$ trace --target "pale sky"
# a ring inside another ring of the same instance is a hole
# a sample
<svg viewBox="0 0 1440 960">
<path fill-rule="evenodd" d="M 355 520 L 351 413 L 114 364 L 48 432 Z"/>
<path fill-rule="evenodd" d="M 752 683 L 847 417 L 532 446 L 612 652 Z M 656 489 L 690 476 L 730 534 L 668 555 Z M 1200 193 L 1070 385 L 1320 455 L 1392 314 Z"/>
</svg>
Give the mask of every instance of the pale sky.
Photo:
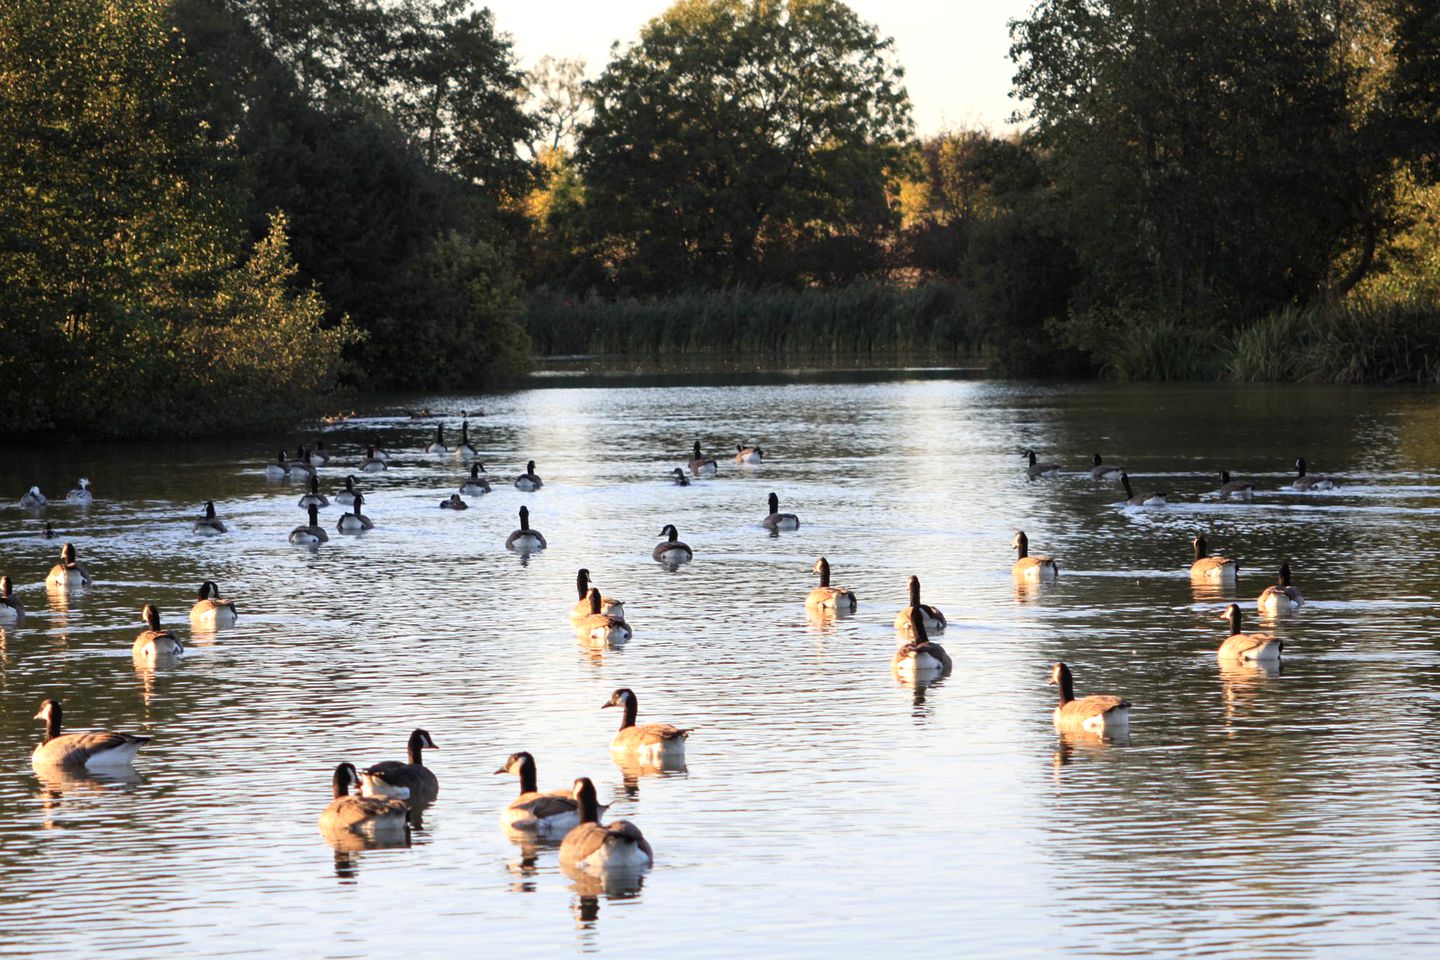
<svg viewBox="0 0 1440 960">
<path fill-rule="evenodd" d="M 848 0 L 849 6 L 895 42 L 895 57 L 904 68 L 918 133 L 924 135 L 955 126 L 985 126 L 997 131 L 1011 128 L 1006 119 L 1016 106 L 1008 96 L 1013 67 L 1007 56 L 1010 43 L 1006 26 L 1008 20 L 1026 15 L 1033 0 Z M 498 29 L 511 35 L 522 67 L 530 67 L 543 55 L 585 59 L 588 77 L 597 75 L 608 61 L 611 42 L 618 40 L 625 45 L 637 39 L 642 25 L 672 5 L 668 0 L 479 0 L 493 11 Z"/>
</svg>

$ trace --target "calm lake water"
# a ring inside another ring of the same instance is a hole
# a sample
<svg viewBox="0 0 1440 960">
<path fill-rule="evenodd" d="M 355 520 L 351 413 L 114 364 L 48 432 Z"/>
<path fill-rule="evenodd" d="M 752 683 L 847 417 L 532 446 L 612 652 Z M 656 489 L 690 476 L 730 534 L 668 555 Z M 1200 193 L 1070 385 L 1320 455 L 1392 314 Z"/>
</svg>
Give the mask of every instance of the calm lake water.
<svg viewBox="0 0 1440 960">
<path fill-rule="evenodd" d="M 332 540 L 314 553 L 287 544 L 303 485 L 265 480 L 263 462 L 319 430 L 258 441 L 8 448 L 0 463 L 0 562 L 31 614 L 0 637 L 0 955 L 23 957 L 494 955 L 872 956 L 880 946 L 914 956 L 1435 956 L 1440 935 L 1440 394 L 1376 389 L 1012 384 L 942 370 L 650 377 L 566 371 L 504 395 L 407 398 L 441 412 L 453 441 L 463 407 L 496 489 L 461 514 L 437 509 L 468 468 L 421 452 L 435 427 L 382 404 L 323 434 L 339 461 L 320 472 L 331 495 L 377 432 L 393 457 L 390 471 L 361 478 L 375 530 L 355 538 L 333 532 L 340 508 L 321 510 Z M 555 845 L 525 848 L 504 836 L 497 819 L 518 783 L 491 773 L 519 749 L 534 753 L 545 790 L 590 775 L 611 812 L 642 827 L 658 858 L 641 885 L 576 882 L 559 869 Z M 400 758 L 413 727 L 430 730 L 441 793 L 407 848 L 335 851 L 315 829 L 336 762 Z M 42 726 L 30 719 L 45 696 L 64 698 L 68 728 L 99 726 L 153 735 L 128 780 L 36 778 L 28 759 Z M 1254 598 L 1287 558 L 1308 603 L 1274 630 L 1286 640 L 1283 672 L 1219 669 L 1214 654 L 1232 596 L 1256 628 Z M 912 572 L 947 616 L 954 675 L 920 689 L 892 677 L 893 620 Z M 624 771 L 607 754 L 618 711 L 599 709 L 617 686 L 637 690 L 642 717 L 694 727 L 684 771 Z M 1133 702 L 1129 745 L 1059 739 L 1051 725 L 1050 664 L 1069 662 L 1080 692 L 1121 693 Z M 635 638 L 621 650 L 593 650 L 576 642 L 567 617 L 580 565 L 625 605 Z M 129 651 L 147 601 L 191 644 L 180 665 L 137 670 Z M 47 598 L 42 582 L 62 543 L 37 535 L 45 519 L 76 545 L 99 583 L 69 603 Z M 808 622 L 803 605 L 819 554 L 860 598 L 858 616 L 826 625 Z M 185 615 L 201 579 L 216 579 L 242 611 L 238 626 L 193 638 Z M 1192 535 L 1242 564 L 1238 589 L 1197 594 L 1187 577 Z M 1061 565 L 1059 583 L 1019 594 L 1009 575 L 1015 530 Z M 1088 477 L 1095 451 L 1171 499 L 1168 508 L 1123 509 L 1117 487 Z M 722 462 L 719 478 L 679 489 L 666 478 L 698 437 Z M 695 550 L 695 562 L 672 573 L 650 559 L 659 529 L 669 522 Z M 524 561 L 503 549 L 522 503 L 551 546 Z M 1343 483 L 1331 494 L 1284 490 L 1298 455 Z M 1026 482 L 1018 452 L 1029 446 L 1067 467 L 1057 480 Z M 803 526 L 774 538 L 759 527 L 771 490 Z M 203 500 L 214 499 L 231 535 L 206 541 L 190 532 Z M 1256 481 L 1254 503 L 1215 499 L 1221 467 Z M 742 439 L 765 447 L 764 467 L 740 470 L 725 455 Z M 83 474 L 98 498 L 88 510 L 58 503 Z M 533 458 L 546 486 L 524 495 L 507 484 Z M 53 498 L 40 514 L 16 506 L 32 482 Z"/>
</svg>

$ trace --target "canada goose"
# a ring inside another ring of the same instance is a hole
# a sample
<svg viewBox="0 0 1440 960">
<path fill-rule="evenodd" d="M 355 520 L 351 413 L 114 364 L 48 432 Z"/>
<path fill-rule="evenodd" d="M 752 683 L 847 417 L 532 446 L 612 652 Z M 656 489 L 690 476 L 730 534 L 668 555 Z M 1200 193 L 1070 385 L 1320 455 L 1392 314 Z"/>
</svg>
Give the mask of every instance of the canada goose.
<svg viewBox="0 0 1440 960">
<path fill-rule="evenodd" d="M 511 533 L 507 539 L 506 544 L 507 549 L 519 552 L 527 552 L 546 549 L 547 545 L 546 539 L 540 532 L 533 530 L 529 527 L 529 512 L 527 507 L 522 506 L 519 511 L 519 528 Z"/>
<path fill-rule="evenodd" d="M 159 611 L 153 604 L 145 604 L 142 613 L 142 617 L 148 628 L 137 636 L 132 646 L 132 655 L 137 658 L 154 658 L 176 656 L 184 654 L 184 647 L 176 635 L 171 631 L 161 629 Z"/>
<path fill-rule="evenodd" d="M 678 486 L 687 486 L 691 483 L 686 476 L 682 468 L 676 467 L 672 472 L 674 484 Z"/>
<path fill-rule="evenodd" d="M 1237 604 L 1229 604 L 1219 619 L 1228 621 L 1230 626 L 1230 635 L 1217 650 L 1217 656 L 1223 660 L 1237 660 L 1242 662 L 1257 661 L 1271 661 L 1280 659 L 1283 648 L 1283 640 L 1268 634 L 1245 634 L 1241 632 L 1241 611 Z"/>
<path fill-rule="evenodd" d="M 59 768 L 72 771 L 122 767 L 131 765 L 137 751 L 150 741 L 150 737 L 100 730 L 61 734 L 62 710 L 60 700 L 46 699 L 33 719 L 46 721 L 46 736 L 32 753 L 32 765 L 37 768 Z"/>
<path fill-rule="evenodd" d="M 62 546 L 60 563 L 53 566 L 47 575 L 45 582 L 47 589 L 53 588 L 69 590 L 90 587 L 93 581 L 87 567 L 77 561 L 75 548 L 69 542 Z"/>
<path fill-rule="evenodd" d="M 530 460 L 527 464 L 526 472 L 518 477 L 514 482 L 515 488 L 525 492 L 533 492 L 543 487 L 543 482 L 536 472 L 536 461 Z"/>
<path fill-rule="evenodd" d="M 578 600 L 571 610 L 571 619 L 578 619 L 588 616 L 592 612 L 589 594 L 591 585 L 589 569 L 579 568 L 576 581 Z M 623 620 L 625 616 L 623 602 L 609 597 L 602 597 L 601 613 Z"/>
<path fill-rule="evenodd" d="M 319 490 L 318 478 L 312 475 L 310 479 L 310 487 L 309 492 L 305 494 L 299 499 L 298 506 L 303 509 L 311 506 L 324 507 L 329 506 L 329 500 Z"/>
<path fill-rule="evenodd" d="M 366 451 L 359 468 L 363 472 L 378 472 L 388 469 L 388 465 L 386 460 L 378 455 L 377 447 L 371 446 L 366 448 Z"/>
<path fill-rule="evenodd" d="M 772 492 L 768 497 L 769 515 L 762 520 L 762 526 L 772 531 L 787 530 L 795 530 L 799 528 L 800 522 L 796 514 L 780 513 L 778 496 Z"/>
<path fill-rule="evenodd" d="M 1062 662 L 1053 666 L 1049 683 L 1059 687 L 1059 702 L 1053 713 L 1053 722 L 1056 730 L 1078 729 L 1108 737 L 1123 736 L 1128 733 L 1130 703 L 1121 697 L 1110 695 L 1092 695 L 1075 699 L 1072 674 L 1067 665 Z"/>
<path fill-rule="evenodd" d="M 310 450 L 311 460 L 315 465 L 322 466 L 327 465 L 331 457 L 329 451 L 325 448 L 324 439 L 317 439 L 314 447 Z"/>
<path fill-rule="evenodd" d="M 276 460 L 266 465 L 265 470 L 267 478 L 272 479 L 284 479 L 289 477 L 291 469 L 286 452 L 282 449 L 278 454 Z"/>
<path fill-rule="evenodd" d="M 1150 507 L 1167 505 L 1167 501 L 1163 492 L 1155 491 L 1142 496 L 1134 493 L 1128 474 L 1122 471 L 1120 481 L 1126 495 L 1125 506 L 1141 506 Z"/>
<path fill-rule="evenodd" d="M 643 758 L 658 761 L 662 759 L 674 761 L 683 758 L 685 746 L 690 730 L 676 727 L 669 723 L 649 723 L 637 726 L 638 699 L 630 688 L 619 688 L 601 708 L 621 707 L 623 711 L 620 727 L 610 744 L 611 754 L 638 755 Z"/>
<path fill-rule="evenodd" d="M 578 824 L 566 834 L 560 848 L 561 865 L 584 870 L 635 870 L 651 867 L 654 861 L 653 851 L 638 827 L 628 821 L 620 820 L 603 825 L 598 822 L 599 810 L 595 787 L 589 778 L 581 777 L 574 782 L 572 796 L 577 808 Z"/>
<path fill-rule="evenodd" d="M 712 458 L 707 458 L 702 455 L 700 442 L 696 440 L 693 446 L 693 455 L 688 465 L 692 475 L 714 477 L 718 472 L 718 463 Z"/>
<path fill-rule="evenodd" d="M 1194 560 L 1190 569 L 1190 579 L 1194 582 L 1235 585 L 1239 565 L 1234 561 L 1223 557 L 1209 555 L 1207 542 L 1204 533 L 1199 533 L 1192 542 Z"/>
<path fill-rule="evenodd" d="M 688 545 L 678 540 L 678 532 L 674 524 L 667 524 L 661 530 L 659 536 L 666 539 L 652 550 L 652 558 L 658 562 L 671 565 L 689 562 L 693 559 L 693 551 Z"/>
<path fill-rule="evenodd" d="M 460 434 L 460 438 L 456 446 L 455 451 L 457 456 L 474 458 L 478 456 L 478 451 L 470 441 L 468 435 L 468 420 L 462 420 L 462 424 Z"/>
<path fill-rule="evenodd" d="M 57 537 L 57 533 L 52 526 L 50 521 L 46 520 L 40 535 L 43 539 L 53 539 Z"/>
<path fill-rule="evenodd" d="M 947 623 L 945 616 L 937 608 L 920 603 L 920 582 L 918 577 L 911 575 L 908 580 L 909 604 L 896 615 L 894 622 L 895 628 L 902 633 L 909 633 L 912 623 L 912 613 L 918 610 L 922 613 L 926 634 L 944 633 Z"/>
<path fill-rule="evenodd" d="M 1331 490 L 1335 488 L 1336 484 L 1330 477 L 1322 475 L 1306 475 L 1306 460 L 1302 457 L 1296 459 L 1295 468 L 1298 472 L 1296 479 L 1292 482 L 1292 488 L 1298 491 L 1308 491 Z"/>
<path fill-rule="evenodd" d="M 13 624 L 23 619 L 25 615 L 24 605 L 12 595 L 12 581 L 9 575 L 0 575 L 0 624 Z"/>
<path fill-rule="evenodd" d="M 422 751 L 426 749 L 439 750 L 426 730 L 417 728 L 411 734 L 407 742 L 408 762 L 386 761 L 373 765 L 362 772 L 362 795 L 392 797 L 407 800 L 414 806 L 421 806 L 434 801 L 438 795 L 438 781 L 434 773 L 422 764 Z"/>
<path fill-rule="evenodd" d="M 444 440 L 443 433 L 443 425 L 437 425 L 435 440 L 428 444 L 424 449 L 427 454 L 444 454 L 450 451 Z"/>
<path fill-rule="evenodd" d="M 197 590 L 197 600 L 190 610 L 189 616 L 192 626 L 208 628 L 233 625 L 238 619 L 238 613 L 232 600 L 222 599 L 218 585 L 213 581 L 204 581 Z"/>
<path fill-rule="evenodd" d="M 344 488 L 336 494 L 335 502 L 339 505 L 344 506 L 353 506 L 356 497 L 360 492 L 355 486 L 355 479 L 353 475 L 347 475 Z"/>
<path fill-rule="evenodd" d="M 469 477 L 460 485 L 459 490 L 461 494 L 474 496 L 486 494 L 491 492 L 491 487 L 487 478 L 481 476 L 485 471 L 483 463 L 472 463 Z"/>
<path fill-rule="evenodd" d="M 342 514 L 339 518 L 336 526 L 337 532 L 344 534 L 357 534 L 373 529 L 373 524 L 369 518 L 361 512 L 365 499 L 364 495 L 357 491 L 350 511 Z"/>
<path fill-rule="evenodd" d="M 598 589 L 593 587 L 589 589 L 588 599 L 590 608 L 588 614 L 576 620 L 575 625 L 577 635 L 593 642 L 614 644 L 623 643 L 631 639 L 634 633 L 622 617 L 611 614 L 602 613 L 603 600 Z"/>
<path fill-rule="evenodd" d="M 369 446 L 369 449 L 375 459 L 387 464 L 390 458 L 388 453 L 382 446 L 379 436 L 376 435 Z"/>
<path fill-rule="evenodd" d="M 757 446 L 752 447 L 741 444 L 737 444 L 737 453 L 734 459 L 737 464 L 746 465 L 758 465 L 762 463 L 763 459 L 763 452 L 761 448 Z"/>
<path fill-rule="evenodd" d="M 443 509 L 462 511 L 468 509 L 468 504 L 463 500 L 459 494 L 451 494 L 446 500 L 442 500 L 439 505 Z"/>
<path fill-rule="evenodd" d="M 333 799 L 320 814 L 318 824 L 322 832 L 344 831 L 368 833 L 405 830 L 408 825 L 409 806 L 404 800 L 387 796 L 359 796 L 351 793 L 351 787 L 360 783 L 360 776 L 353 764 L 346 762 L 335 767 L 332 783 Z"/>
<path fill-rule="evenodd" d="M 1092 466 L 1090 473 L 1093 479 L 1097 481 L 1112 480 L 1117 480 L 1124 469 L 1118 466 L 1103 464 L 1101 455 L 1097 453 L 1093 455 Z"/>
<path fill-rule="evenodd" d="M 214 502 L 206 501 L 204 515 L 195 521 L 192 527 L 193 534 L 204 536 L 213 536 L 223 534 L 228 532 L 226 525 L 217 517 Z"/>
<path fill-rule="evenodd" d="M 1042 463 L 1038 461 L 1034 450 L 1027 450 L 1021 455 L 1029 460 L 1026 472 L 1027 478 L 1031 480 L 1039 478 L 1052 478 L 1058 475 L 1061 468 L 1059 463 L 1048 462 Z"/>
<path fill-rule="evenodd" d="M 1041 556 L 1029 556 L 1028 551 L 1028 536 L 1022 531 L 1017 531 L 1012 541 L 1012 548 L 1017 551 L 1017 559 L 1012 568 L 1012 577 L 1017 581 L 1040 582 L 1053 582 L 1058 576 L 1058 566 L 1052 558 Z"/>
<path fill-rule="evenodd" d="M 952 667 L 951 659 L 940 643 L 928 639 L 925 614 L 918 605 L 911 605 L 909 618 L 911 641 L 900 646 L 892 659 L 892 670 L 902 675 L 927 674 L 937 672 L 948 674 Z"/>
<path fill-rule="evenodd" d="M 308 509 L 309 525 L 298 526 L 291 531 L 288 539 L 291 544 L 312 547 L 328 542 L 328 534 L 318 523 L 318 508 L 312 505 Z"/>
<path fill-rule="evenodd" d="M 88 505 L 93 503 L 93 496 L 90 490 L 90 481 L 86 478 L 81 477 L 78 481 L 78 487 L 69 491 L 66 498 L 66 503 L 81 505 Z"/>
<path fill-rule="evenodd" d="M 1240 479 L 1232 479 L 1230 473 L 1226 470 L 1222 470 L 1220 474 L 1222 484 L 1219 490 L 1221 500 L 1229 500 L 1232 496 L 1247 501 L 1253 499 L 1254 489 L 1254 483 Z"/>
<path fill-rule="evenodd" d="M 1277 584 L 1267 587 L 1257 599 L 1257 608 L 1262 615 L 1275 616 L 1295 611 L 1304 603 L 1303 593 L 1291 584 L 1291 571 L 1288 562 L 1283 562 L 1279 568 Z"/>
<path fill-rule="evenodd" d="M 32 486 L 22 497 L 19 502 L 20 507 L 26 509 L 37 509 L 42 508 L 48 505 L 48 499 L 40 490 L 39 486 Z"/>
<path fill-rule="evenodd" d="M 503 828 L 535 833 L 540 836 L 562 836 L 579 824 L 578 806 L 570 791 L 562 790 L 539 793 L 536 763 L 530 753 L 523 751 L 510 755 L 494 775 L 513 774 L 519 777 L 520 795 L 501 811 L 500 818 Z"/>
<path fill-rule="evenodd" d="M 831 569 L 827 559 L 823 556 L 817 559 L 811 571 L 820 576 L 820 585 L 809 592 L 806 601 L 806 608 L 827 613 L 831 612 L 842 615 L 855 613 L 859 606 L 854 592 L 847 589 L 830 586 Z"/>
<path fill-rule="evenodd" d="M 289 461 L 291 478 L 301 475 L 312 478 L 316 475 L 316 468 L 312 459 L 309 449 L 303 446 L 297 447 L 296 459 Z"/>
</svg>

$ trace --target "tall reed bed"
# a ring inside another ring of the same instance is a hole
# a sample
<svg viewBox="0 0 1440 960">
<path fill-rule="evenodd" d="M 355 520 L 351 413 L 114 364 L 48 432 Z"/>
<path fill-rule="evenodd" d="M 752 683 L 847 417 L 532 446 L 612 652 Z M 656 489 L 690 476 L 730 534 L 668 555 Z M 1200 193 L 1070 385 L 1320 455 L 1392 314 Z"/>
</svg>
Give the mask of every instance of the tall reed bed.
<svg viewBox="0 0 1440 960">
<path fill-rule="evenodd" d="M 1440 304 L 1424 300 L 1385 301 L 1355 300 L 1303 309 L 1286 308 L 1243 329 L 1233 339 L 1227 374 L 1236 381 L 1291 381 L 1339 383 L 1405 383 L 1440 384 Z"/>
</svg>

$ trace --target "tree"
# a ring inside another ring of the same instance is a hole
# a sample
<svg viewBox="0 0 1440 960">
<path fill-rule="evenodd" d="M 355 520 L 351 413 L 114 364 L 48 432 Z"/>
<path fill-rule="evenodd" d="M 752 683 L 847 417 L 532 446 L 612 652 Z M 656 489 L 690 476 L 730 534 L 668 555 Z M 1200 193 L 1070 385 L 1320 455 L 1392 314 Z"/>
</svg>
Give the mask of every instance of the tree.
<svg viewBox="0 0 1440 960">
<path fill-rule="evenodd" d="M 854 261 L 854 244 L 873 252 L 895 220 L 886 181 L 911 133 L 909 105 L 891 43 L 837 0 L 683 0 L 644 27 L 638 42 L 619 52 L 590 89 L 594 115 L 580 130 L 578 150 L 590 218 L 612 239 L 628 285 L 651 289 L 795 278 L 829 248 Z"/>
<path fill-rule="evenodd" d="M 535 125 L 535 136 L 529 145 L 530 154 L 538 161 L 545 154 L 571 147 L 576 132 L 588 109 L 589 101 L 584 79 L 585 63 L 584 59 L 556 58 L 545 55 L 525 77 L 526 91 Z"/>
</svg>

